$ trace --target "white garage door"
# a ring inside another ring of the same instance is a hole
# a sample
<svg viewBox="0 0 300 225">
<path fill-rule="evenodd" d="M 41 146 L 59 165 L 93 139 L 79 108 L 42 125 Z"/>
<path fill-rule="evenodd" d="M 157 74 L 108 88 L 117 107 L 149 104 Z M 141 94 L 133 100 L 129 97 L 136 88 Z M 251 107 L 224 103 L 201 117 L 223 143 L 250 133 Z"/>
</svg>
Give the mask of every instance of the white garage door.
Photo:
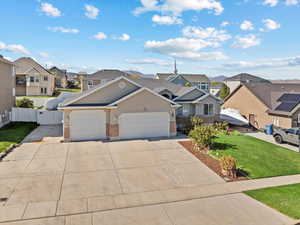
<svg viewBox="0 0 300 225">
<path fill-rule="evenodd" d="M 126 113 L 122 114 L 119 118 L 119 128 L 120 138 L 126 139 L 135 138 L 161 137 L 165 137 L 169 136 L 170 122 L 170 118 L 169 113 L 165 112 L 153 112 L 151 113 Z"/>
<path fill-rule="evenodd" d="M 95 140 L 105 139 L 106 137 L 106 114 L 104 111 L 98 110 L 82 110 L 78 111 L 72 111 L 70 115 L 70 132 L 71 140 L 74 141 Z"/>
</svg>

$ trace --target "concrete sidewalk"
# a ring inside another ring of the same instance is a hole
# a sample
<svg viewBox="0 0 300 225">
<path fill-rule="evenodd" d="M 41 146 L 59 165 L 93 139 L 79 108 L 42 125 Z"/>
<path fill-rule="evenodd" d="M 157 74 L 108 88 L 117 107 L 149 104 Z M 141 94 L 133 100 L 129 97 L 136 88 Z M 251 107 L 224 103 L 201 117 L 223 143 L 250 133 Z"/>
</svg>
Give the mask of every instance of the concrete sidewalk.
<svg viewBox="0 0 300 225">
<path fill-rule="evenodd" d="M 243 133 L 246 135 L 254 137 L 261 140 L 266 141 L 279 146 L 289 149 L 294 151 L 299 152 L 299 148 L 297 146 L 289 144 L 280 144 L 275 141 L 272 135 L 268 135 L 262 132 L 258 132 L 254 133 Z"/>
<path fill-rule="evenodd" d="M 22 142 L 22 143 L 39 142 L 44 140 L 42 139 L 52 138 L 52 139 L 54 138 L 58 140 L 62 140 L 63 132 L 63 130 L 62 125 L 41 125 L 31 132 Z"/>
</svg>

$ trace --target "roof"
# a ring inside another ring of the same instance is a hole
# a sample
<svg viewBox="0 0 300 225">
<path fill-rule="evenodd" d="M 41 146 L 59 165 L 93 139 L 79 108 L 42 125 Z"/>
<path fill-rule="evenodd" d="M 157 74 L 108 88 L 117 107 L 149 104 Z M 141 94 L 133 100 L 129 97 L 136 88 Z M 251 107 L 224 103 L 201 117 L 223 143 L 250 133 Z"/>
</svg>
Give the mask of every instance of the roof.
<svg viewBox="0 0 300 225">
<path fill-rule="evenodd" d="M 0 56 L 0 62 L 6 63 L 7 64 L 14 65 L 14 63 L 6 59 L 1 55 Z"/>
<path fill-rule="evenodd" d="M 254 83 L 261 82 L 270 83 L 270 81 L 263 78 L 246 73 L 242 73 L 237 75 L 224 79 L 226 80 L 224 81 L 239 81 L 243 83 L 254 82 Z"/>
<path fill-rule="evenodd" d="M 124 76 L 125 77 L 134 78 L 138 77 L 137 73 L 131 72 L 126 72 L 118 70 L 112 69 L 105 69 L 96 72 L 92 74 L 88 74 L 84 76 L 83 77 L 84 80 L 100 80 L 105 79 L 112 80 L 117 78 L 120 77 Z"/>
<path fill-rule="evenodd" d="M 209 78 L 206 75 L 202 74 L 182 74 L 166 73 L 157 73 L 157 78 L 160 79 L 167 79 L 174 78 L 179 75 L 180 75 L 188 81 L 192 83 L 195 82 L 210 82 Z"/>
<path fill-rule="evenodd" d="M 14 63 L 16 66 L 16 74 L 26 74 L 32 69 L 34 69 L 40 73 L 46 75 L 54 75 L 50 73 L 45 69 L 45 68 L 31 58 L 29 57 L 24 57 L 17 59 Z"/>
<path fill-rule="evenodd" d="M 289 94 L 300 94 L 300 85 L 296 84 L 288 83 L 284 84 L 276 83 L 246 83 L 242 85 L 241 85 L 225 99 L 225 101 L 227 100 L 235 94 L 240 88 L 244 86 L 245 87 L 253 93 L 262 103 L 268 107 L 269 111 L 269 112 L 276 113 L 280 113 L 281 108 L 279 108 L 280 110 L 276 110 L 278 106 L 282 103 L 282 99 L 284 100 L 288 93 Z M 296 99 L 297 97 L 299 95 L 296 95 Z"/>
</svg>

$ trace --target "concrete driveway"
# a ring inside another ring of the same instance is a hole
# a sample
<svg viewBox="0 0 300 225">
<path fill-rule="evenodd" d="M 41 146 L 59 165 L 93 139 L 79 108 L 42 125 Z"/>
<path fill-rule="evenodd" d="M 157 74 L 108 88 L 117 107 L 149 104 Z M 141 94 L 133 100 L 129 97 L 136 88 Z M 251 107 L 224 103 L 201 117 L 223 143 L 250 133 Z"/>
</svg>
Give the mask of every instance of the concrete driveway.
<svg viewBox="0 0 300 225">
<path fill-rule="evenodd" d="M 4 224 L 40 225 L 44 224 L 117 225 L 158 225 L 235 224 L 261 224 L 268 225 L 291 224 L 292 220 L 242 194 L 219 194 L 227 191 L 223 180 L 178 144 L 176 140 L 150 141 L 131 141 L 103 143 L 98 142 L 60 143 L 45 142 L 37 143 L 25 143 L 10 154 L 0 164 L 0 197 L 3 201 L 0 210 L 0 222 L 8 222 Z"/>
</svg>

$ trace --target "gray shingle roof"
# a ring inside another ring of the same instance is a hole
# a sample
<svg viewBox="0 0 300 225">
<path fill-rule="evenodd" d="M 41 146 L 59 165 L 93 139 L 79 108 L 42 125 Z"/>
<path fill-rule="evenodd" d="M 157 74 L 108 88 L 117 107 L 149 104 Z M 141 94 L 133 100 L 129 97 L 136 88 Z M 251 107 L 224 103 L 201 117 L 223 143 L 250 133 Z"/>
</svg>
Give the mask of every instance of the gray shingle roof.
<svg viewBox="0 0 300 225">
<path fill-rule="evenodd" d="M 85 80 L 90 80 L 88 79 L 95 80 L 100 80 L 105 79 L 112 80 L 122 76 L 127 77 L 134 77 L 137 75 L 133 74 L 132 74 L 118 70 L 113 70 L 105 69 L 96 72 L 92 74 L 90 74 L 83 76 L 84 81 Z"/>
<path fill-rule="evenodd" d="M 27 57 L 23 57 L 18 59 L 13 63 L 16 65 L 16 74 L 27 74 L 31 69 L 35 69 L 36 70 L 40 73 L 46 75 L 52 75 L 52 74 L 48 72 L 45 68 L 31 58 Z"/>
<path fill-rule="evenodd" d="M 192 83 L 193 82 L 210 82 L 209 78 L 206 75 L 202 74 L 177 74 L 183 76 L 186 80 Z M 160 79 L 165 79 L 165 80 L 169 78 L 175 77 L 178 75 L 171 73 L 157 73 L 157 77 Z"/>
<path fill-rule="evenodd" d="M 227 81 L 239 81 L 243 83 L 251 82 L 255 83 L 262 82 L 266 83 L 270 83 L 270 81 L 263 78 L 246 73 L 243 73 L 236 75 L 228 78 L 224 80 Z"/>
</svg>

